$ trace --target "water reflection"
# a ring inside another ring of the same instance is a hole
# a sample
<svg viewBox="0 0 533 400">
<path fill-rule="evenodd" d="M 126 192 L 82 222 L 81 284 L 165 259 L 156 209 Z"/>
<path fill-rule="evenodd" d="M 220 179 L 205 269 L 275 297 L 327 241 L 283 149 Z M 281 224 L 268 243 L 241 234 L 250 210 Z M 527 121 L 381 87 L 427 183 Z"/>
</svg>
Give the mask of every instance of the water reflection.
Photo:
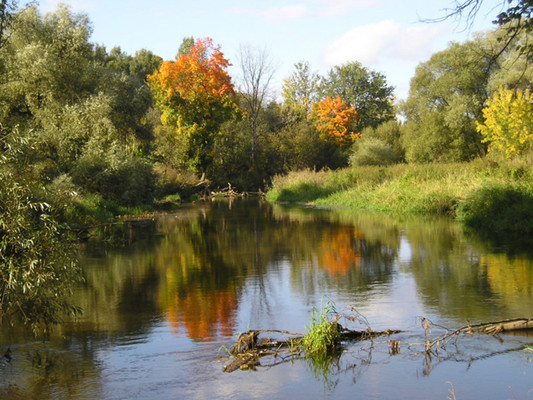
<svg viewBox="0 0 533 400">
<path fill-rule="evenodd" d="M 221 344 L 230 345 L 237 332 L 249 329 L 285 329 L 302 332 L 312 310 L 325 297 L 334 301 L 338 310 L 355 307 L 366 316 L 374 329 L 402 329 L 416 333 L 416 316 L 427 315 L 435 322 L 451 327 L 463 326 L 466 319 L 475 322 L 531 316 L 533 300 L 533 265 L 531 254 L 496 251 L 464 235 L 459 226 L 446 220 L 397 219 L 381 215 L 269 205 L 261 202 L 238 201 L 196 205 L 173 214 L 146 221 L 133 221 L 105 228 L 114 230 L 113 243 L 90 240 L 83 248 L 86 282 L 75 294 L 74 302 L 85 310 L 80 321 L 66 323 L 57 329 L 49 342 L 37 342 L 17 328 L 1 328 L 0 351 L 10 345 L 16 357 L 7 369 L 0 367 L 0 374 L 9 384 L 0 384 L 1 398 L 117 398 L 114 391 L 123 390 L 127 397 L 148 397 L 147 391 L 159 398 L 176 398 L 172 394 L 185 392 L 206 397 L 216 394 L 216 386 L 236 391 L 235 384 L 244 384 L 238 373 L 229 386 L 219 376 L 221 366 L 211 362 Z M 382 387 L 404 384 L 390 377 L 392 369 L 417 370 L 422 359 L 414 361 L 400 355 L 392 360 L 386 347 L 380 352 L 365 348 L 344 353 L 324 364 L 303 362 L 303 370 L 296 365 L 285 365 L 274 395 L 284 398 L 305 388 L 314 393 L 315 384 L 322 385 L 326 392 L 340 392 L 357 383 L 362 394 L 394 397 L 394 390 L 387 391 Z M 248 398 L 250 393 L 226 392 L 237 398 Z M 411 377 L 411 388 L 421 383 Z M 207 378 L 212 385 L 199 387 Z M 377 381 L 363 383 L 367 376 Z M 528 339 L 521 336 L 516 345 Z M 291 376 L 301 384 L 290 383 Z M 434 360 L 425 367 L 432 370 Z M 257 386 L 256 396 L 264 392 Z"/>
</svg>

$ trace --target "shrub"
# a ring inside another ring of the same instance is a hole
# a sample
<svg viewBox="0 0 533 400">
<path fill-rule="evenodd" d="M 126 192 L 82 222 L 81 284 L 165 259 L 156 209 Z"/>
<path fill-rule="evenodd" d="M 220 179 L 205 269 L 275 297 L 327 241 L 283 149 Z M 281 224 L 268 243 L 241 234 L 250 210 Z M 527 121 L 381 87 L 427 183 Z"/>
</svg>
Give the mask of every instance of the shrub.
<svg viewBox="0 0 533 400">
<path fill-rule="evenodd" d="M 80 159 L 71 173 L 73 182 L 87 191 L 100 194 L 106 199 L 113 201 L 121 205 L 132 206 L 143 204 L 151 204 L 154 196 L 154 184 L 155 180 L 152 167 L 148 162 L 140 158 L 124 154 L 122 150 L 115 148 L 105 155 L 93 155 L 89 153 Z"/>
<path fill-rule="evenodd" d="M 533 234 L 533 196 L 531 192 L 522 187 L 514 187 L 506 185 L 496 184 L 489 184 L 475 191 L 470 195 L 459 205 L 458 212 L 458 219 L 465 223 L 469 227 L 477 231 L 499 235 L 513 234 L 528 235 Z"/>
<path fill-rule="evenodd" d="M 394 152 L 392 146 L 379 139 L 368 137 L 359 140 L 353 147 L 353 151 L 349 159 L 350 165 L 355 166 L 378 165 L 389 165 L 397 162 L 398 159 Z"/>
<path fill-rule="evenodd" d="M 24 154 L 19 150 L 26 145 L 24 138 L 17 131 L 0 138 L 0 242 L 0 323 L 12 324 L 17 320 L 30 327 L 35 334 L 47 333 L 49 326 L 59 322 L 64 314 L 77 313 L 79 310 L 71 304 L 69 298 L 75 285 L 81 281 L 82 275 L 76 256 L 76 249 L 67 239 L 68 230 L 55 219 L 55 210 L 40 197 L 46 192 L 45 188 L 27 174 Z"/>
<path fill-rule="evenodd" d="M 484 124 L 476 123 L 478 132 L 482 134 L 483 138 L 483 142 L 489 142 L 489 152 L 501 152 L 509 159 L 519 155 L 525 154 L 531 147 L 533 143 L 533 95 L 527 90 L 523 92 L 519 90 L 513 91 L 502 87 L 491 98 L 487 100 L 487 105 L 483 110 Z"/>
</svg>

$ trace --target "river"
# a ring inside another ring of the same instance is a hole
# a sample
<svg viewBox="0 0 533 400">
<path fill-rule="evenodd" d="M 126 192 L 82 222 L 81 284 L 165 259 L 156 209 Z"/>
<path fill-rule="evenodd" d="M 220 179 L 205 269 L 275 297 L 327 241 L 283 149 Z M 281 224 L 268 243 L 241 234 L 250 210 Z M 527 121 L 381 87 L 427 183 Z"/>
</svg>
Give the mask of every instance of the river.
<svg viewBox="0 0 533 400">
<path fill-rule="evenodd" d="M 67 321 L 54 329 L 48 341 L 38 340 L 16 327 L 4 327 L 0 332 L 0 350 L 11 349 L 13 360 L 0 362 L 0 398 L 5 399 L 333 399 L 357 398 L 374 399 L 474 399 L 533 399 L 533 334 L 459 335 L 430 357 L 423 352 L 426 335 L 431 339 L 464 325 L 515 318 L 533 318 L 533 259 L 531 250 L 487 242 L 465 233 L 458 224 L 445 219 L 402 218 L 343 210 L 325 210 L 241 200 L 232 202 L 223 201 L 187 206 L 175 213 L 107 228 L 115 233 L 113 243 L 93 239 L 81 245 L 80 254 L 87 282 L 76 290 L 73 301 L 85 311 L 78 321 Z M 387 336 L 365 341 L 343 343 L 343 351 L 327 363 L 317 363 L 302 357 L 264 358 L 256 370 L 221 372 L 229 358 L 225 349 L 231 347 L 239 333 L 251 329 L 285 330 L 304 333 L 313 311 L 328 301 L 334 304 L 343 324 L 351 329 L 402 330 L 390 338 L 401 342 L 400 352 L 391 352 Z M 431 322 L 427 332 L 422 328 L 424 318 Z"/>
</svg>

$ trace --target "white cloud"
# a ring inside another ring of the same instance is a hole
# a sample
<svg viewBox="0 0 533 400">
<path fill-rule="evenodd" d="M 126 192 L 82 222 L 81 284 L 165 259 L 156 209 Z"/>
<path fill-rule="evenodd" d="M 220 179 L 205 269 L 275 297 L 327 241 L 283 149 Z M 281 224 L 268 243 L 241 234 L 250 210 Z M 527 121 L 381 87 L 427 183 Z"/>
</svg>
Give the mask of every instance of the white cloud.
<svg viewBox="0 0 533 400">
<path fill-rule="evenodd" d="M 358 61 L 364 64 L 375 64 L 384 58 L 396 58 L 414 60 L 426 55 L 437 35 L 443 32 L 442 28 L 431 26 L 414 26 L 406 28 L 391 20 L 385 20 L 380 22 L 357 27 L 351 30 L 332 42 L 325 52 L 323 60 L 327 66 L 339 65 L 351 61 Z"/>
<path fill-rule="evenodd" d="M 300 0 L 300 4 L 290 5 L 282 7 L 262 9 L 260 8 L 236 8 L 225 11 L 232 13 L 247 14 L 261 16 L 269 22 L 277 23 L 305 19 L 309 18 L 337 16 L 342 15 L 354 8 L 371 8 L 377 5 L 379 0 Z"/>
<path fill-rule="evenodd" d="M 377 0 L 306 0 L 313 3 L 317 3 L 321 8 L 319 12 L 320 16 L 334 16 L 341 15 L 354 8 L 371 8 L 377 6 Z"/>
<path fill-rule="evenodd" d="M 440 27 L 433 25 L 425 25 L 423 26 L 413 26 L 408 28 L 402 32 L 401 40 L 398 40 L 392 53 L 396 56 L 406 59 L 419 59 L 421 55 L 425 55 L 430 54 L 430 47 L 436 37 L 446 32 L 447 28 Z"/>
<path fill-rule="evenodd" d="M 235 8 L 226 10 L 226 12 L 236 14 L 243 14 L 256 15 L 264 18 L 269 22 L 276 23 L 292 21 L 309 17 L 311 14 L 307 7 L 303 5 L 295 5 L 293 6 L 288 6 L 276 8 L 260 9 L 253 9 Z"/>
<path fill-rule="evenodd" d="M 261 13 L 268 21 L 273 22 L 282 22 L 295 20 L 304 18 L 309 17 L 310 13 L 306 6 L 300 5 L 290 6 L 268 9 L 261 12 Z"/>
<path fill-rule="evenodd" d="M 396 40 L 401 31 L 400 25 L 390 20 L 386 20 L 378 23 L 357 27 L 349 31 L 331 43 L 324 56 L 324 61 L 326 65 L 331 66 L 341 64 L 351 60 L 355 60 L 367 64 L 376 62 L 381 53 Z"/>
</svg>

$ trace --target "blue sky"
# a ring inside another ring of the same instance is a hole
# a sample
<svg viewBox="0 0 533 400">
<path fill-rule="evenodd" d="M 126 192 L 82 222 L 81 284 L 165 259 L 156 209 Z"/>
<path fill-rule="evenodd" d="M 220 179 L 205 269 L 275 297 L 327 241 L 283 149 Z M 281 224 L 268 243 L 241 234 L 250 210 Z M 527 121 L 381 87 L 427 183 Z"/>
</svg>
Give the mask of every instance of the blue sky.
<svg viewBox="0 0 533 400">
<path fill-rule="evenodd" d="M 267 51 L 276 71 L 273 81 L 273 88 L 279 94 L 281 83 L 293 70 L 294 63 L 307 60 L 316 72 L 324 75 L 332 66 L 358 60 L 365 66 L 385 74 L 389 84 L 395 86 L 397 97 L 405 98 L 416 67 L 420 62 L 428 60 L 433 53 L 445 49 L 450 41 L 464 41 L 475 32 L 493 28 L 491 22 L 498 13 L 501 0 L 486 0 L 473 25 L 467 28 L 465 21 L 448 20 L 441 23 L 425 23 L 420 20 L 444 16 L 446 8 L 453 7 L 453 0 L 236 0 L 154 0 L 150 1 L 130 0 L 62 0 L 75 11 L 87 13 L 93 25 L 91 41 L 105 45 L 108 51 L 116 45 L 131 55 L 144 47 L 166 59 L 174 59 L 183 38 L 190 36 L 197 38 L 211 37 L 232 63 L 236 65 L 240 46 L 247 45 Z M 53 11 L 60 0 L 40 0 L 40 9 L 44 12 Z M 238 72 L 235 66 L 230 69 L 231 76 L 238 77 Z"/>
</svg>

